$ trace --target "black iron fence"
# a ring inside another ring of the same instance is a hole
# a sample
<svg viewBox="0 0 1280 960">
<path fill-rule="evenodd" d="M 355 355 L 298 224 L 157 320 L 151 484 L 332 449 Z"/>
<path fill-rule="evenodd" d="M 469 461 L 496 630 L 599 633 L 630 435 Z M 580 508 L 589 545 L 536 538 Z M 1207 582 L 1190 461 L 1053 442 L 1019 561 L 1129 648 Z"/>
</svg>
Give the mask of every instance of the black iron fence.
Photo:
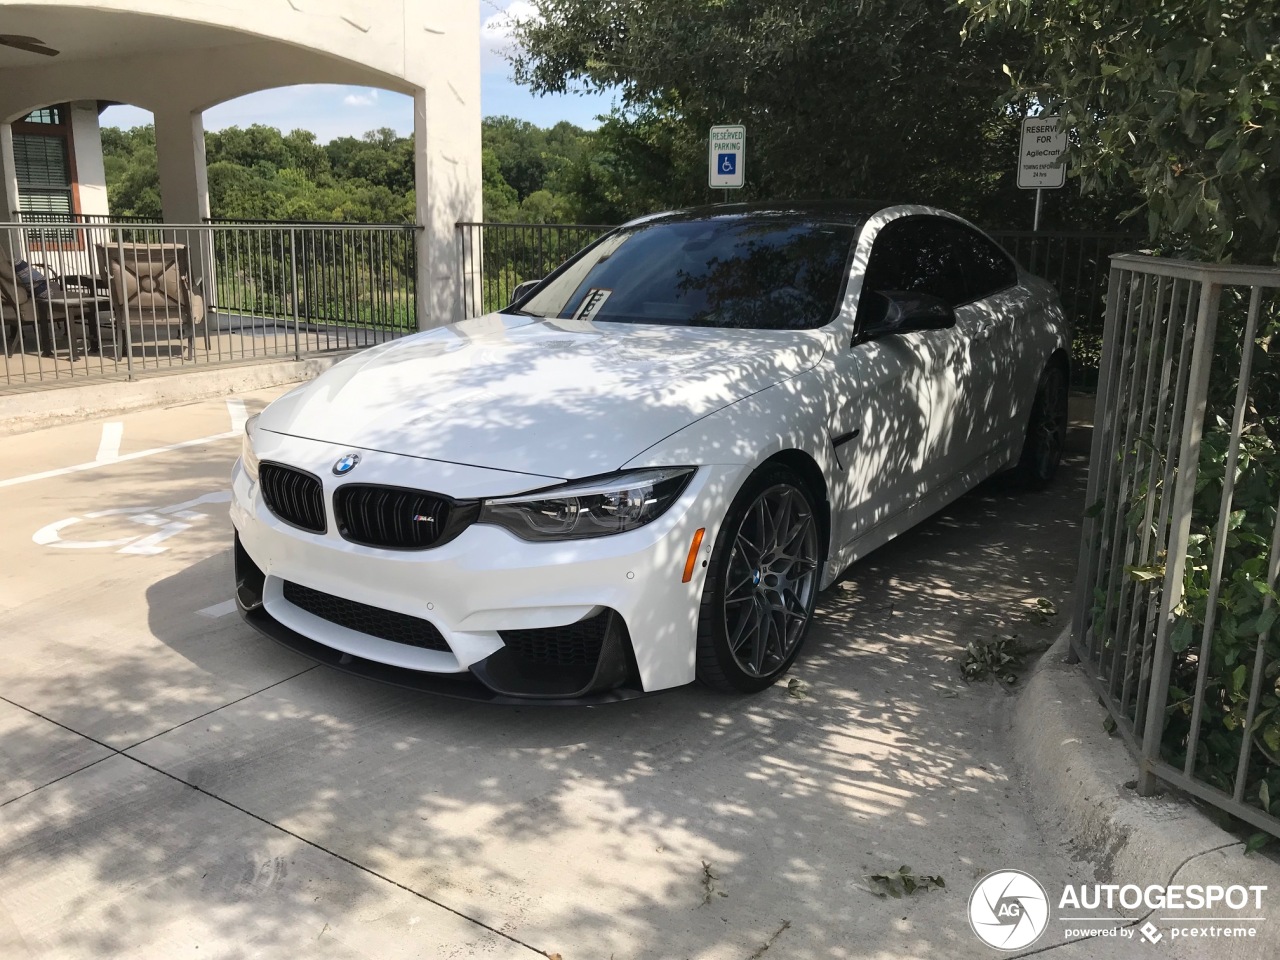
<svg viewBox="0 0 1280 960">
<path fill-rule="evenodd" d="M 476 316 L 502 308 L 510 302 L 513 291 L 521 282 L 543 278 L 579 250 L 614 227 L 607 225 L 523 224 L 470 222 L 457 224 L 459 271 L 462 284 L 465 317 Z"/>
<path fill-rule="evenodd" d="M 164 225 L 147 222 L 72 222 L 27 216 L 22 223 L 0 224 L 0 345 L 5 349 L 0 389 L 40 382 L 74 382 L 75 377 L 133 375 L 154 368 L 271 357 L 294 357 L 371 345 L 417 330 L 417 227 L 403 225 L 228 223 Z"/>
<path fill-rule="evenodd" d="M 991 235 L 1027 270 L 1051 282 L 1058 290 L 1065 311 L 1073 325 L 1073 387 L 1093 390 L 1096 386 L 1103 331 L 1109 259 L 1113 254 L 1136 250 L 1144 239 L 1138 235 L 1109 232 L 1061 231 L 989 231 Z"/>
<path fill-rule="evenodd" d="M 1095 386 L 1102 333 L 1109 256 L 1134 249 L 1142 242 L 1137 235 L 1109 232 L 1057 231 L 991 231 L 992 235 L 1027 269 L 1056 285 L 1075 330 L 1073 386 L 1087 390 Z M 579 250 L 613 227 L 606 225 L 459 223 L 457 229 L 459 272 L 463 288 L 466 317 L 478 315 L 505 307 L 517 285 L 546 275 Z"/>
</svg>

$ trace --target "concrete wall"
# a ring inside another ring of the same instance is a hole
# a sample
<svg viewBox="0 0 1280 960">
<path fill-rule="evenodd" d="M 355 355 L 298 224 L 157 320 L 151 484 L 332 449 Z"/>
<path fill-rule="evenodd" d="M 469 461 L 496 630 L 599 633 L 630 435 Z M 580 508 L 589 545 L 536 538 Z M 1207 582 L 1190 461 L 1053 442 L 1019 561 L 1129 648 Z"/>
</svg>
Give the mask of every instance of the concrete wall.
<svg viewBox="0 0 1280 960">
<path fill-rule="evenodd" d="M 81 213 L 87 215 L 107 215 L 109 210 L 97 104 L 96 100 L 82 100 L 70 102 L 70 113 L 77 185 Z"/>
<path fill-rule="evenodd" d="M 462 319 L 454 230 L 456 221 L 480 219 L 481 209 L 480 102 L 480 9 L 475 0 L 293 0 L 271 4 L 258 0 L 204 0 L 199 4 L 157 0 L 94 0 L 82 3 L 29 0 L 20 4 L 3 3 L 7 32 L 31 32 L 66 54 L 60 58 L 41 58 L 0 69 L 0 125 L 44 105 L 77 100 L 108 100 L 137 105 L 155 113 L 164 215 L 168 222 L 196 222 L 208 213 L 201 112 L 218 103 L 259 90 L 302 83 L 359 84 L 413 95 L 415 102 L 417 221 L 423 228 L 419 245 L 419 317 L 424 327 Z M 150 34 L 157 38 L 155 50 L 139 51 Z M 104 39 L 99 46 L 92 39 L 95 28 Z M 109 50 L 126 47 L 128 52 L 111 56 Z"/>
<path fill-rule="evenodd" d="M 18 193 L 13 150 L 12 129 L 10 123 L 0 122 L 0 222 L 10 220 L 18 207 Z"/>
</svg>

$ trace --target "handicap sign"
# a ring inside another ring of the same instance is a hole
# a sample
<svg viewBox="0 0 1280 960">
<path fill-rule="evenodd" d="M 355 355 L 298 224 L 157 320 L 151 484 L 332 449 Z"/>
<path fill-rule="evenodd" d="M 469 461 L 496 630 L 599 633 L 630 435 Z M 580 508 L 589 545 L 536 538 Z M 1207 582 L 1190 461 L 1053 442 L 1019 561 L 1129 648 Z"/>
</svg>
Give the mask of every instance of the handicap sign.
<svg viewBox="0 0 1280 960">
<path fill-rule="evenodd" d="M 745 181 L 745 125 L 718 125 L 711 128 L 708 142 L 709 148 L 708 160 L 709 186 L 718 189 L 734 189 L 743 188 Z"/>
</svg>

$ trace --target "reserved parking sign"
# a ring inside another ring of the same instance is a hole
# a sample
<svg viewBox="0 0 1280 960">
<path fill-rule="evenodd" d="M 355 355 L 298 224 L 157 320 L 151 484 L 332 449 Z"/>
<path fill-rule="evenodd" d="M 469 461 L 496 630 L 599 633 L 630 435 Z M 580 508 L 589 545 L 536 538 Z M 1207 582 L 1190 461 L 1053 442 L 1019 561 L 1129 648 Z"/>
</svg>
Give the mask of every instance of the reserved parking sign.
<svg viewBox="0 0 1280 960">
<path fill-rule="evenodd" d="M 711 127 L 709 139 L 709 186 L 718 189 L 737 189 L 744 187 L 745 177 L 745 125 L 718 125 Z"/>
</svg>

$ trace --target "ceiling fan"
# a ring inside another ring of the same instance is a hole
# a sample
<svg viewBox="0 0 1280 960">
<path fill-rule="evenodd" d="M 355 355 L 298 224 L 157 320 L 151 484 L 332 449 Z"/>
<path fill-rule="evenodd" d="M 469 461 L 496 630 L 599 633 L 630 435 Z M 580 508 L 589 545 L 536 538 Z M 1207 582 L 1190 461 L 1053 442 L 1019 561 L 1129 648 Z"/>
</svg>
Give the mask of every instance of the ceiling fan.
<svg viewBox="0 0 1280 960">
<path fill-rule="evenodd" d="M 47 46 L 41 40 L 29 36 L 0 34 L 0 46 L 6 46 L 32 53 L 48 56 L 57 56 L 60 52 Z"/>
</svg>

